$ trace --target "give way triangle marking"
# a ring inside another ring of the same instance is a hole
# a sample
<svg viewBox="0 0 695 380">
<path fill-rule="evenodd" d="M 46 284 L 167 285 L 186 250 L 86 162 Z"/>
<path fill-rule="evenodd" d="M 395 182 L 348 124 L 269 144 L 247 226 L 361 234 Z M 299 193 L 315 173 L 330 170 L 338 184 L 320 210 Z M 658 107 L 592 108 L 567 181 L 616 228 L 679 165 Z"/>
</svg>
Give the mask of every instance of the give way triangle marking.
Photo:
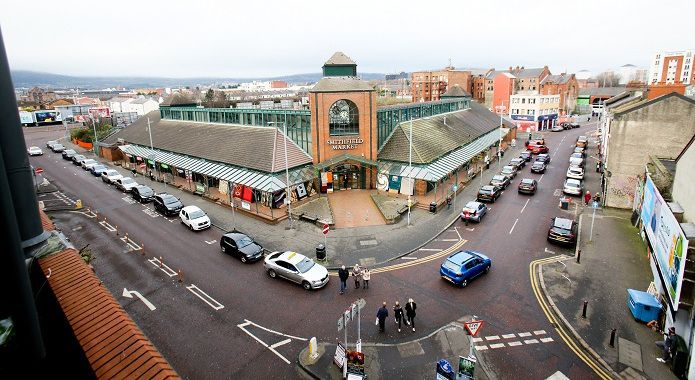
<svg viewBox="0 0 695 380">
<path fill-rule="evenodd" d="M 484 323 L 485 322 L 481 320 L 477 320 L 475 321 L 466 322 L 465 321 L 464 326 L 469 333 L 473 336 L 476 336 L 480 329 Z"/>
</svg>

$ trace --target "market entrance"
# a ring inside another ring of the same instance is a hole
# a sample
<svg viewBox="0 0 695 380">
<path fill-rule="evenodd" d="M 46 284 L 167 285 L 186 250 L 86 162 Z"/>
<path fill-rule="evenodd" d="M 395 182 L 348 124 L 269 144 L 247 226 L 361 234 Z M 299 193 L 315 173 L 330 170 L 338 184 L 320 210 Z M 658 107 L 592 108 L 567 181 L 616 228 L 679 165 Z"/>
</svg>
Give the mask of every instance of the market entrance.
<svg viewBox="0 0 695 380">
<path fill-rule="evenodd" d="M 365 168 L 359 165 L 348 163 L 345 163 L 337 165 L 330 169 L 333 179 L 334 190 L 359 189 L 365 189 Z"/>
<path fill-rule="evenodd" d="M 329 193 L 340 190 L 359 189 L 373 189 L 375 185 L 377 163 L 367 160 L 362 157 L 345 154 L 332 158 L 314 166 L 320 173 L 320 193 Z"/>
</svg>

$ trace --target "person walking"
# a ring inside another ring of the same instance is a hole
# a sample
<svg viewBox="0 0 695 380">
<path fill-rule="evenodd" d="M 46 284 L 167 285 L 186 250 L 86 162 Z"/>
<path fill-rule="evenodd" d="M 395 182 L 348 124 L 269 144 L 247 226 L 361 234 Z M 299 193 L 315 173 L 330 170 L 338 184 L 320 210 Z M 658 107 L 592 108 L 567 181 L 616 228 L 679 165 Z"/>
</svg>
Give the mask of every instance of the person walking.
<svg viewBox="0 0 695 380">
<path fill-rule="evenodd" d="M 590 191 L 587 190 L 584 196 L 584 201 L 585 205 L 589 205 L 588 204 L 591 199 L 591 195 Z"/>
<path fill-rule="evenodd" d="M 594 201 L 600 204 L 601 198 L 600 192 L 596 192 L 594 195 Z"/>
<path fill-rule="evenodd" d="M 406 319 L 406 325 L 411 325 L 412 327 L 412 331 L 415 331 L 415 324 L 414 320 L 416 315 L 416 310 L 417 306 L 413 299 L 409 298 L 408 302 L 405 307 Z"/>
<path fill-rule="evenodd" d="M 356 289 L 360 288 L 360 284 L 362 275 L 362 270 L 358 263 L 354 265 L 352 272 L 352 276 L 354 277 L 355 289 Z"/>
<path fill-rule="evenodd" d="M 393 307 L 395 319 L 395 322 L 398 326 L 398 332 L 401 332 L 401 326 L 402 328 L 401 321 L 405 319 L 403 309 L 400 305 L 398 301 L 396 301 L 394 307 Z"/>
<path fill-rule="evenodd" d="M 363 285 L 363 289 L 368 289 L 369 287 L 370 273 L 370 269 L 367 267 L 365 267 L 362 272 Z"/>
<path fill-rule="evenodd" d="M 664 340 L 655 342 L 655 344 L 663 350 L 662 358 L 657 358 L 656 360 L 662 363 L 666 363 L 670 359 L 673 349 L 675 348 L 676 340 L 675 328 L 670 326 L 668 333 L 660 332 L 666 336 Z"/>
<path fill-rule="evenodd" d="M 378 311 L 376 316 L 379 327 L 379 331 L 381 332 L 385 332 L 385 321 L 388 316 L 388 311 L 386 306 L 386 302 L 383 302 L 382 306 Z"/>
<path fill-rule="evenodd" d="M 349 276 L 349 272 L 346 270 L 345 265 L 342 265 L 341 269 L 338 270 L 338 274 L 340 281 L 340 294 L 344 294 L 344 293 L 347 288 L 346 282 Z"/>
</svg>

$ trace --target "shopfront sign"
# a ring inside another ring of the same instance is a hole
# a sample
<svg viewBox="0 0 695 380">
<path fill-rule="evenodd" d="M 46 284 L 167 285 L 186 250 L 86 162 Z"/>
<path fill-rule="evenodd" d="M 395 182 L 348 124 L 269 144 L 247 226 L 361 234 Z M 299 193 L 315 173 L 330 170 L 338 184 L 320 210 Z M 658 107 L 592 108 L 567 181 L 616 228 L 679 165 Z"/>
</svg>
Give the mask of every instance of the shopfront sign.
<svg viewBox="0 0 695 380">
<path fill-rule="evenodd" d="M 682 231 L 678 222 L 651 179 L 647 177 L 644 187 L 642 208 L 640 213 L 644 228 L 654 250 L 653 256 L 664 283 L 667 294 L 673 311 L 677 310 L 683 281 L 685 265 L 685 254 L 688 248 L 688 241 Z"/>
<path fill-rule="evenodd" d="M 333 150 L 349 150 L 356 149 L 360 145 L 364 143 L 364 140 L 361 138 L 340 138 L 342 139 L 327 140 L 327 144 L 331 146 Z"/>
<path fill-rule="evenodd" d="M 520 120 L 531 121 L 535 121 L 535 117 L 532 115 L 511 115 L 511 118 L 514 120 Z"/>
</svg>

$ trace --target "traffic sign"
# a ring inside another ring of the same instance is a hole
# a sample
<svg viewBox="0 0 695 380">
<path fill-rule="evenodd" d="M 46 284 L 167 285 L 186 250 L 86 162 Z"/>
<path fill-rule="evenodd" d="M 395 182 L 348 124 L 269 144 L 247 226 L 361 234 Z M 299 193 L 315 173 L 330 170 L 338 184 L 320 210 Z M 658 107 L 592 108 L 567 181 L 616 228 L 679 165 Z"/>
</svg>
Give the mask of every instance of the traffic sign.
<svg viewBox="0 0 695 380">
<path fill-rule="evenodd" d="M 330 229 L 328 224 L 324 224 L 323 226 L 322 233 L 325 235 L 327 235 L 329 231 L 329 229 Z"/>
<path fill-rule="evenodd" d="M 465 321 L 464 326 L 469 333 L 470 335 L 475 336 L 483 325 L 484 321 L 480 320 L 475 321 L 466 322 Z"/>
<path fill-rule="evenodd" d="M 36 175 L 37 174 L 40 174 L 44 172 L 44 171 L 41 167 L 37 167 L 35 170 Z"/>
<path fill-rule="evenodd" d="M 593 201 L 592 204 L 593 209 L 598 209 L 599 207 L 599 203 L 597 201 Z"/>
</svg>

